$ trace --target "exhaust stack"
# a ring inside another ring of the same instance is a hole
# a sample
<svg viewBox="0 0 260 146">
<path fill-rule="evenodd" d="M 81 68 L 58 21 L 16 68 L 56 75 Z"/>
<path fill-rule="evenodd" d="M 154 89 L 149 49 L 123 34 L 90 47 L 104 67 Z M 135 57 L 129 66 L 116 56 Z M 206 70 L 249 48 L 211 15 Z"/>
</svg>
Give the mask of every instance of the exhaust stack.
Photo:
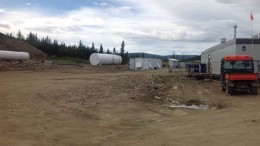
<svg viewBox="0 0 260 146">
<path fill-rule="evenodd" d="M 237 25 L 235 25 L 233 26 L 234 30 L 234 39 L 236 39 L 236 35 L 237 31 L 236 33 L 237 27 Z"/>
</svg>

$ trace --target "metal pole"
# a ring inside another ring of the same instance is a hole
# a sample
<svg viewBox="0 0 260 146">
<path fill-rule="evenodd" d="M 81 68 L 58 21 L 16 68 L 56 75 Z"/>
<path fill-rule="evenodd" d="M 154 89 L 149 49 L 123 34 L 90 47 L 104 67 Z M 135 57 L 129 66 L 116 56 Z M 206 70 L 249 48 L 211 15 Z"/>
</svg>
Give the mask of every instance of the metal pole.
<svg viewBox="0 0 260 146">
<path fill-rule="evenodd" d="M 237 28 L 237 25 L 234 25 L 234 39 L 236 39 L 236 34 L 237 30 L 236 32 Z"/>
<path fill-rule="evenodd" d="M 254 47 L 253 42 L 254 37 L 253 39 L 254 35 L 253 37 L 253 20 L 251 20 L 251 28 L 252 42 L 252 51 L 251 51 L 253 59 L 254 58 L 253 54 L 254 56 L 253 51 Z"/>
<path fill-rule="evenodd" d="M 210 78 L 210 80 L 212 80 L 212 76 L 211 65 L 211 56 L 212 55 L 208 54 L 208 71 Z"/>
</svg>

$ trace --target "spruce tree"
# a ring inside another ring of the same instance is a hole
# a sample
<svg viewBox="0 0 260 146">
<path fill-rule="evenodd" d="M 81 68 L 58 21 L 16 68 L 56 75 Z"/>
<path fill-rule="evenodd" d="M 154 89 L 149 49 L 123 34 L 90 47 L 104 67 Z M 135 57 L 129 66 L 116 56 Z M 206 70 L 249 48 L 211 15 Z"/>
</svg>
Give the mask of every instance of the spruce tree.
<svg viewBox="0 0 260 146">
<path fill-rule="evenodd" d="M 121 45 L 120 54 L 122 57 L 124 53 L 124 49 L 125 45 L 124 40 Z"/>
<path fill-rule="evenodd" d="M 125 45 L 124 40 L 121 45 L 120 54 L 120 55 L 122 58 L 122 64 L 125 64 L 125 60 L 124 49 Z"/>
<path fill-rule="evenodd" d="M 116 54 L 116 48 L 114 46 L 113 50 L 113 54 Z"/>
<path fill-rule="evenodd" d="M 20 30 L 19 30 L 17 34 L 17 39 L 22 40 L 24 40 L 24 36 L 22 34 Z"/>
<path fill-rule="evenodd" d="M 103 47 L 101 43 L 99 53 L 104 53 Z"/>
<path fill-rule="evenodd" d="M 106 52 L 107 54 L 111 54 L 110 50 L 108 48 Z"/>
</svg>

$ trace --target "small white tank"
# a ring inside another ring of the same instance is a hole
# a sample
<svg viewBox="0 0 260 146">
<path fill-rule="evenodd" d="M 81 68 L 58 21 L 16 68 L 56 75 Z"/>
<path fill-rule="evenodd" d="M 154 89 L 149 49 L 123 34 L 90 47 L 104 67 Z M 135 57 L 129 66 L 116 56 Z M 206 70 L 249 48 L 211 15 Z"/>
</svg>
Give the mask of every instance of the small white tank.
<svg viewBox="0 0 260 146">
<path fill-rule="evenodd" d="M 30 59 L 30 57 L 29 53 L 25 52 L 21 52 L 7 51 L 0 51 L 0 60 L 15 61 L 25 61 Z"/>
<path fill-rule="evenodd" d="M 107 54 L 93 53 L 92 55 L 91 53 L 90 59 L 90 63 L 93 65 L 109 65 L 120 64 L 122 63 L 122 59 L 121 56 L 112 54 Z"/>
</svg>

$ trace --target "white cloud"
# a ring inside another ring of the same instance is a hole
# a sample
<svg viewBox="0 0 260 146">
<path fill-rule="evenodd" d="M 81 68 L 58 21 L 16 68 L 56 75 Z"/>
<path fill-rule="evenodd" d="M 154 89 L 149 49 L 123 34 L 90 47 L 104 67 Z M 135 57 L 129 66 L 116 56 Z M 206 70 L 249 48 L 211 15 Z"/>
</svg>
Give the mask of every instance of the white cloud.
<svg viewBox="0 0 260 146">
<path fill-rule="evenodd" d="M 101 6 L 107 6 L 109 4 L 107 3 L 100 3 Z"/>
<path fill-rule="evenodd" d="M 0 9 L 0 13 L 5 13 L 5 10 L 4 9 Z"/>
<path fill-rule="evenodd" d="M 29 6 L 32 4 L 28 2 L 29 3 L 24 3 Z"/>
<path fill-rule="evenodd" d="M 107 7 L 82 7 L 81 9 L 70 11 L 54 16 L 47 16 L 43 13 L 27 9 L 7 11 L 0 9 L 1 22 L 0 31 L 12 32 L 15 33 L 20 29 L 24 33 L 33 32 L 37 32 L 40 37 L 48 35 L 52 38 L 56 38 L 69 44 L 77 43 L 81 40 L 89 45 L 94 41 L 97 47 L 101 42 L 105 48 L 111 49 L 115 46 L 118 50 L 122 41 L 126 41 L 126 48 L 129 52 L 142 51 L 150 53 L 165 54 L 174 51 L 178 53 L 192 54 L 196 53 L 198 54 L 203 50 L 219 42 L 219 38 L 226 37 L 230 40 L 233 36 L 233 32 L 232 25 L 238 24 L 238 37 L 250 37 L 250 25 L 249 14 L 252 8 L 255 18 L 255 24 L 260 24 L 260 13 L 256 6 L 260 2 L 252 0 L 240 2 L 232 0 L 227 1 L 219 0 L 202 0 L 198 1 L 190 0 L 184 0 L 180 1 L 176 0 L 169 1 L 165 0 L 146 0 L 148 1 L 132 0 L 125 1 L 119 0 L 109 0 L 111 1 L 101 3 L 93 2 L 94 5 Z M 255 32 L 260 32 L 260 25 L 255 25 Z M 255 5 L 250 8 L 250 2 Z M 112 5 L 116 3 L 119 5 Z"/>
<path fill-rule="evenodd" d="M 0 28 L 8 29 L 11 28 L 11 25 L 5 22 L 1 22 L 0 20 Z"/>
</svg>

